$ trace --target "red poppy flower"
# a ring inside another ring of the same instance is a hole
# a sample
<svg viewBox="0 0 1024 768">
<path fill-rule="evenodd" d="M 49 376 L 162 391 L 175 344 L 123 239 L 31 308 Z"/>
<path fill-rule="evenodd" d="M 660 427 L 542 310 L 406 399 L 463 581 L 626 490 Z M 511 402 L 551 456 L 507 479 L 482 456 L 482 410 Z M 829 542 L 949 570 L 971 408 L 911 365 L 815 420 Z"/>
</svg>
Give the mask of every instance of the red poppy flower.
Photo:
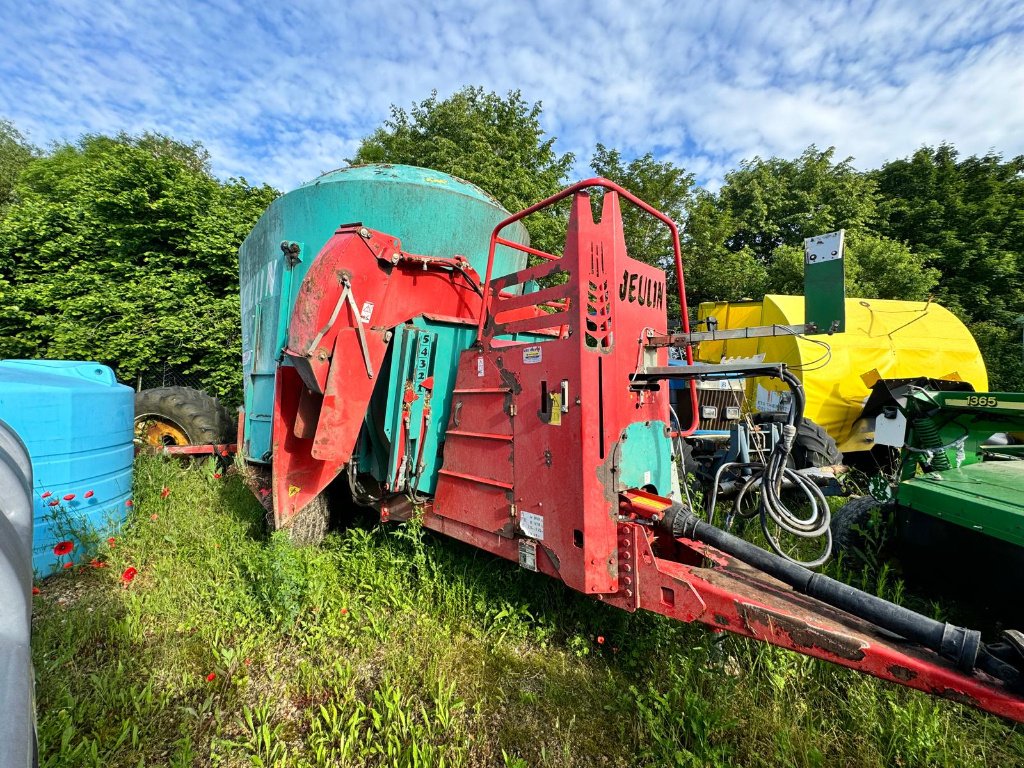
<svg viewBox="0 0 1024 768">
<path fill-rule="evenodd" d="M 92 490 L 88 490 L 83 494 L 84 498 L 90 498 L 94 496 L 94 491 Z"/>
<path fill-rule="evenodd" d="M 348 613 L 348 609 L 346 608 L 341 608 L 340 610 L 340 614 L 342 615 L 346 615 Z"/>
<path fill-rule="evenodd" d="M 596 642 L 600 645 L 602 645 L 605 643 L 605 639 L 603 635 L 598 635 L 596 638 Z"/>
<path fill-rule="evenodd" d="M 58 499 L 54 499 L 50 501 L 48 506 L 53 507 L 57 506 L 61 503 Z"/>
<path fill-rule="evenodd" d="M 63 499 L 66 501 L 70 501 L 74 499 L 75 499 L 76 495 L 74 493 L 70 493 L 65 495 L 64 494 Z"/>
<path fill-rule="evenodd" d="M 32 594 L 35 595 L 39 595 L 41 591 L 38 587 L 34 586 L 33 586 L 32 590 Z"/>
<path fill-rule="evenodd" d="M 63 556 L 69 554 L 74 548 L 74 542 L 66 540 L 57 543 L 53 548 L 54 555 Z"/>
<path fill-rule="evenodd" d="M 137 573 L 137 569 L 133 567 L 127 567 L 123 572 L 121 576 L 121 580 L 124 584 L 128 584 L 136 577 Z"/>
<path fill-rule="evenodd" d="M 133 507 L 133 501 L 130 499 L 125 502 L 125 506 L 129 508 Z"/>
<path fill-rule="evenodd" d="M 250 658 L 245 658 L 244 661 L 244 665 L 248 667 L 252 663 Z"/>
<path fill-rule="evenodd" d="M 220 474 L 222 473 L 214 473 L 213 476 L 214 479 L 220 479 L 222 475 Z"/>
<path fill-rule="evenodd" d="M 64 569 L 68 569 L 72 568 L 74 564 L 71 561 L 64 563 L 63 566 Z"/>
<path fill-rule="evenodd" d="M 160 494 L 161 498 L 167 498 L 170 494 L 170 489 L 166 487 L 163 487 Z"/>
<path fill-rule="evenodd" d="M 113 537 L 111 537 L 107 539 L 107 541 L 108 545 L 112 548 L 114 548 L 116 543 L 116 539 Z"/>
<path fill-rule="evenodd" d="M 52 491 L 45 491 L 40 497 L 44 499 L 48 498 L 52 495 Z"/>
<path fill-rule="evenodd" d="M 261 496 L 265 497 L 269 495 L 271 492 L 269 488 L 261 488 L 259 492 L 260 492 Z"/>
<path fill-rule="evenodd" d="M 155 521 L 154 522 L 158 520 L 158 514 L 154 513 L 152 514 L 151 515 L 151 521 Z"/>
<path fill-rule="evenodd" d="M 99 569 L 99 568 L 103 568 L 107 567 L 107 563 L 96 558 L 93 558 L 90 562 L 91 567 Z"/>
<path fill-rule="evenodd" d="M 216 674 L 212 672 L 206 676 L 206 680 L 209 682 L 213 682 L 216 678 Z"/>
</svg>

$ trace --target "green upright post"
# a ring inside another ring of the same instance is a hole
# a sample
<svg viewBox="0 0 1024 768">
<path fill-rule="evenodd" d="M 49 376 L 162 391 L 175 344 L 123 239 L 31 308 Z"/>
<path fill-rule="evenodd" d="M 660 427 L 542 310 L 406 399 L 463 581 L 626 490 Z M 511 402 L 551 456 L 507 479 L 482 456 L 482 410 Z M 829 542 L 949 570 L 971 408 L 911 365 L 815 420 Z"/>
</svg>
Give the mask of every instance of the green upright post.
<svg viewBox="0 0 1024 768">
<path fill-rule="evenodd" d="M 845 332 L 845 302 L 844 229 L 819 236 L 808 238 L 804 240 L 805 262 L 805 323 L 816 325 L 818 333 Z"/>
</svg>

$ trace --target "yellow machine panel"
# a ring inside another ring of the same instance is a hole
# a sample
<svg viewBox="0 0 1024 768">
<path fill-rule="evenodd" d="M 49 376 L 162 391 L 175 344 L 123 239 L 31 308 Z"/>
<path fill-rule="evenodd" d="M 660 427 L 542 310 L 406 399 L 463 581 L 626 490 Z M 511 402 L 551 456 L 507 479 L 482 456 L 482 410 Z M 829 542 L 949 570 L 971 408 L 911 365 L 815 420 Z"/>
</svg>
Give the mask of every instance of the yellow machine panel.
<svg viewBox="0 0 1024 768">
<path fill-rule="evenodd" d="M 933 302 L 846 298 L 846 333 L 799 338 L 791 336 L 701 343 L 695 354 L 703 362 L 719 362 L 724 358 L 763 356 L 765 360 L 786 362 L 802 380 L 807 399 L 805 415 L 825 428 L 844 452 L 860 450 L 871 445 L 857 445 L 863 439 L 853 433 L 855 423 L 870 392 L 869 387 L 878 379 L 925 377 L 968 381 L 977 391 L 988 391 L 987 371 L 976 343 L 964 324 L 948 310 Z M 804 297 L 767 294 L 762 301 L 704 303 L 699 306 L 699 319 L 716 318 L 720 330 L 762 325 L 798 325 L 804 323 Z M 766 411 L 781 409 L 780 401 L 787 388 L 778 381 L 760 379 L 748 381 L 747 398 L 752 409 Z M 815 340 L 829 345 L 830 354 Z"/>
</svg>

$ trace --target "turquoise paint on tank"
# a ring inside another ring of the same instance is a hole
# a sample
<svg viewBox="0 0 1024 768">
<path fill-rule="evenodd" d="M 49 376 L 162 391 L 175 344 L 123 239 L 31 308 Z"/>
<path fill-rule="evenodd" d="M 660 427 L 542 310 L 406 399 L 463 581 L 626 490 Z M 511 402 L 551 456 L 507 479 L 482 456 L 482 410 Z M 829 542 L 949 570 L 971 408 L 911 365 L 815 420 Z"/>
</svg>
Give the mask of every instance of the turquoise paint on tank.
<svg viewBox="0 0 1024 768">
<path fill-rule="evenodd" d="M 269 458 L 275 374 L 297 292 L 311 263 L 339 226 L 356 222 L 398 238 L 405 251 L 434 256 L 463 255 L 482 276 L 485 270 L 491 231 L 508 213 L 495 200 L 474 185 L 439 171 L 402 165 L 366 165 L 332 171 L 274 201 L 242 244 L 239 253 L 246 441 L 242 451 L 249 460 L 265 461 Z M 526 266 L 525 254 L 500 247 L 495 259 L 495 276 L 509 273 Z M 465 334 L 443 329 L 440 334 L 451 337 L 442 344 L 456 359 Z M 517 222 L 502 233 L 507 239 L 526 244 L 529 240 L 525 228 Z M 285 241 L 299 244 L 298 258 L 289 258 L 280 246 Z"/>
<path fill-rule="evenodd" d="M 361 471 L 369 474 L 382 483 L 409 480 L 418 493 L 432 495 L 436 488 L 461 353 L 472 346 L 476 339 L 477 326 L 420 318 L 398 328 L 371 400 L 356 460 Z M 541 341 L 550 338 L 535 334 L 520 334 L 506 337 L 510 340 Z M 416 397 L 409 402 L 408 427 L 404 413 L 405 394 L 409 390 Z M 429 415 L 424 419 L 424 409 L 429 399 Z M 421 385 L 430 379 L 430 388 Z"/>
<path fill-rule="evenodd" d="M 476 327 L 417 318 L 414 322 L 396 330 L 396 338 L 392 345 L 390 367 L 387 376 L 377 388 L 371 401 L 369 423 L 378 422 L 383 425 L 383 439 L 379 439 L 373 449 L 376 455 L 365 460 L 363 466 L 380 481 L 393 480 L 400 469 L 399 440 L 404 430 L 403 395 L 408 385 L 417 397 L 410 404 L 406 472 L 416 476 L 415 489 L 420 493 L 431 494 L 435 491 L 445 432 L 448 422 L 460 354 L 476 341 Z M 433 380 L 429 392 L 430 410 L 429 417 L 424 425 L 423 411 L 428 398 L 428 390 L 419 384 L 429 378 Z"/>
<path fill-rule="evenodd" d="M 134 391 L 118 383 L 112 370 L 98 363 L 42 360 L 26 361 L 0 360 L 0 418 L 13 428 L 28 448 L 33 469 L 34 535 L 32 566 L 37 576 L 47 576 L 70 557 L 60 558 L 53 553 L 54 544 L 77 531 L 91 531 L 104 538 L 116 530 L 125 517 L 132 488 L 134 449 Z M 83 553 L 77 541 L 70 558 Z"/>
<path fill-rule="evenodd" d="M 672 474 L 675 470 L 672 460 L 672 448 L 667 425 L 662 421 L 634 422 L 625 431 L 625 436 L 617 442 L 615 460 L 618 468 L 617 481 L 620 489 L 653 487 L 654 492 L 663 496 L 670 496 L 672 491 Z"/>
</svg>

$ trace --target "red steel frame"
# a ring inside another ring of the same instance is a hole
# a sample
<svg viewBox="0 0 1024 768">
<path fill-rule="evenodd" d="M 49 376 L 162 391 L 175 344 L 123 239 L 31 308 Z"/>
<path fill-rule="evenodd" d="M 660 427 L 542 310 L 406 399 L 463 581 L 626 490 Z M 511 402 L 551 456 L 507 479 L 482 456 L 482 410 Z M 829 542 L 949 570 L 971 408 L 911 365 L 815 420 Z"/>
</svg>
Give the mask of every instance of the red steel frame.
<svg viewBox="0 0 1024 768">
<path fill-rule="evenodd" d="M 640 209 L 663 223 L 671 234 L 674 261 L 677 277 L 677 288 L 683 332 L 688 334 L 690 326 L 679 230 L 677 224 L 670 218 L 616 183 L 604 178 L 595 177 L 583 180 L 507 218 L 494 229 L 491 239 L 484 288 L 484 306 L 478 322 L 478 340 L 482 339 L 486 314 L 490 307 L 492 275 L 496 247 L 500 245 L 527 253 L 545 260 L 555 260 L 559 257 L 501 237 L 500 233 L 509 226 L 533 214 L 583 190 L 599 187 L 627 200 Z M 699 409 L 696 382 L 692 380 L 689 385 L 691 397 L 691 424 L 687 429 L 674 432 L 673 436 L 681 437 L 693 434 L 699 423 Z M 686 346 L 685 355 L 688 364 L 694 364 L 692 348 Z"/>
<path fill-rule="evenodd" d="M 623 483 L 624 457 L 638 438 L 660 429 L 668 434 L 668 391 L 631 392 L 630 378 L 646 354 L 648 364 L 665 365 L 665 349 L 651 350 L 647 338 L 667 332 L 665 273 L 626 254 L 619 204 L 621 196 L 667 224 L 672 234 L 684 328 L 688 328 L 678 230 L 668 218 L 606 179 L 588 179 L 509 218 L 494 229 L 482 298 L 441 261 L 402 253 L 398 241 L 374 231 L 339 230 L 307 273 L 290 326 L 286 365 L 279 368 L 274 423 L 274 495 L 276 520 L 283 525 L 344 469 L 354 449 L 374 378 L 394 327 L 420 314 L 437 313 L 477 325 L 478 344 L 461 354 L 436 496 L 418 507 L 425 526 L 564 581 L 569 586 L 631 612 L 640 608 L 764 641 L 1024 722 L 1024 699 L 982 672 L 964 673 L 939 656 L 806 596 L 702 543 L 672 536 L 650 524 L 671 503 L 668 499 Z M 516 244 L 499 236 L 508 225 L 570 196 L 572 207 L 565 250 L 560 258 Z M 492 277 L 495 250 L 500 244 L 539 257 L 543 262 L 503 277 Z M 403 519 L 414 511 L 411 502 L 399 494 L 380 503 L 381 519 Z M 373 320 L 360 327 L 356 308 L 343 302 L 342 275 L 358 301 L 375 305 Z M 587 187 L 605 189 L 601 222 L 594 222 Z M 516 287 L 561 273 L 566 279 L 525 294 Z M 535 334 L 529 342 L 515 334 Z"/>
</svg>

